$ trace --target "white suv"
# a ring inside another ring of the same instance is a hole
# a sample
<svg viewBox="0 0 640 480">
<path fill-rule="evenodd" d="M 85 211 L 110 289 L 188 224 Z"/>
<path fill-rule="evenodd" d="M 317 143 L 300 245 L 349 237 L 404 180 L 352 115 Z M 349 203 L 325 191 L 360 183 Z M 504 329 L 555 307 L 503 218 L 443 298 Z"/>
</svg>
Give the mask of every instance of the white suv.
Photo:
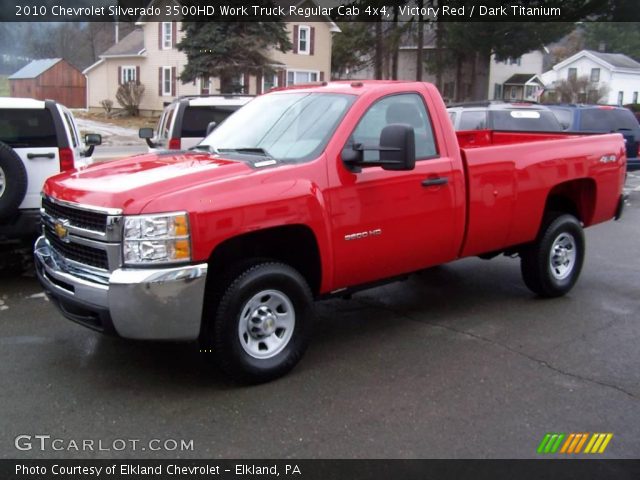
<svg viewBox="0 0 640 480">
<path fill-rule="evenodd" d="M 253 96 L 243 95 L 209 95 L 205 96 L 181 97 L 165 107 L 155 129 L 149 128 L 142 128 L 139 132 L 139 137 L 145 139 L 151 151 L 159 150 L 186 150 L 196 145 L 214 128 L 234 112 L 254 98 Z"/>
<path fill-rule="evenodd" d="M 101 144 L 101 136 L 96 134 L 87 134 L 84 140 L 80 139 L 73 114 L 65 107 L 51 100 L 41 101 L 32 99 L 0 97 L 0 241 L 33 238 L 39 231 L 39 212 L 41 201 L 40 193 L 47 178 L 60 172 L 88 165 L 92 162 L 91 156 L 95 145 Z"/>
</svg>

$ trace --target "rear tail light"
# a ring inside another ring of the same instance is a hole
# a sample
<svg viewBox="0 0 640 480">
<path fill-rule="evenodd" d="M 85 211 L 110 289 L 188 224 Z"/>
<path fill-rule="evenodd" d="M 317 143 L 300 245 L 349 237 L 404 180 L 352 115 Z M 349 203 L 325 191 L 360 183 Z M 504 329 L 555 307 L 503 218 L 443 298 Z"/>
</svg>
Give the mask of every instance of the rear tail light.
<svg viewBox="0 0 640 480">
<path fill-rule="evenodd" d="M 72 150 L 69 148 L 59 148 L 59 157 L 60 171 L 62 172 L 74 169 L 74 159 Z"/>
<path fill-rule="evenodd" d="M 179 150 L 181 147 L 179 138 L 171 138 L 169 141 L 168 145 L 168 149 L 171 150 Z"/>
</svg>

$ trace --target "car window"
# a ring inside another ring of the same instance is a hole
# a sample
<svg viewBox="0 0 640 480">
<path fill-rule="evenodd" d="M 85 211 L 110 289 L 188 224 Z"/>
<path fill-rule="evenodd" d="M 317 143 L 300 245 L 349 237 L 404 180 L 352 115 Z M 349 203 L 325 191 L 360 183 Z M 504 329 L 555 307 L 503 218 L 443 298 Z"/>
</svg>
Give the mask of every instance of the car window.
<svg viewBox="0 0 640 480">
<path fill-rule="evenodd" d="M 564 130 L 570 129 L 572 125 L 573 114 L 571 110 L 567 109 L 560 109 L 554 108 L 550 110 L 554 114 Z"/>
<path fill-rule="evenodd" d="M 174 105 L 166 110 L 161 118 L 158 133 L 159 138 L 169 138 L 170 134 L 170 130 L 172 121 L 176 108 Z"/>
<path fill-rule="evenodd" d="M 0 141 L 5 143 L 14 148 L 29 147 L 53 147 L 57 146 L 57 140 L 56 131 L 51 114 L 47 109 L 0 109 Z"/>
<path fill-rule="evenodd" d="M 63 115 L 64 118 L 66 123 L 72 139 L 72 143 L 74 148 L 78 146 L 79 140 L 78 142 L 77 132 L 76 132 L 74 127 L 74 123 L 70 116 L 69 112 L 64 112 Z"/>
<path fill-rule="evenodd" d="M 562 127 L 554 114 L 547 110 L 521 110 L 492 111 L 492 127 L 495 130 L 512 131 L 527 131 L 550 132 L 561 131 Z"/>
<path fill-rule="evenodd" d="M 416 159 L 420 159 L 434 156 L 437 152 L 430 120 L 423 101 L 418 94 L 403 94 L 390 96 L 382 99 L 369 108 L 354 131 L 350 140 L 350 144 L 361 144 L 365 146 L 375 146 L 379 145 L 380 134 L 385 127 L 391 124 L 407 124 L 414 128 L 416 148 Z M 364 150 L 364 161 L 378 161 L 380 152 L 374 150 Z"/>
<path fill-rule="evenodd" d="M 450 120 L 453 125 L 455 125 L 456 116 L 456 112 L 448 112 Z"/>
<path fill-rule="evenodd" d="M 216 124 L 220 124 L 229 116 L 240 107 L 236 105 L 230 105 L 226 106 L 190 106 L 185 109 L 182 122 L 181 137 L 205 137 L 207 127 L 210 122 L 216 122 Z"/>
<path fill-rule="evenodd" d="M 308 161 L 316 157 L 322 152 L 344 115 L 355 99 L 353 95 L 327 93 L 303 93 L 293 92 L 270 94 L 258 97 L 241 108 L 211 133 L 200 145 L 208 146 L 217 151 L 233 154 L 234 150 L 256 149 L 265 151 L 268 155 L 278 160 L 296 162 Z"/>
<path fill-rule="evenodd" d="M 457 130 L 479 130 L 487 128 L 487 111 L 467 111 L 462 113 L 460 119 L 460 124 Z"/>
<path fill-rule="evenodd" d="M 617 109 L 594 108 L 592 109 L 586 109 L 581 112 L 580 126 L 580 130 L 598 132 L 615 132 L 619 130 L 626 130 L 639 131 L 640 127 L 633 114 L 629 110 Z"/>
</svg>

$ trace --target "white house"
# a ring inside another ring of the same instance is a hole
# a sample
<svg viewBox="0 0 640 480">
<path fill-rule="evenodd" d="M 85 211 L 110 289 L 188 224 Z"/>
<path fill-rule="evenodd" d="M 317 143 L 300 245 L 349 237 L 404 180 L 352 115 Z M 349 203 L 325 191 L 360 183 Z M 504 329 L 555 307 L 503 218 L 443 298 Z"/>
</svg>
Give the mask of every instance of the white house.
<svg viewBox="0 0 640 480">
<path fill-rule="evenodd" d="M 583 50 L 555 65 L 548 71 L 541 75 L 542 80 L 547 88 L 552 89 L 560 82 L 572 78 L 588 77 L 594 90 L 606 85 L 608 92 L 602 103 L 614 105 L 621 105 L 631 103 L 638 103 L 638 92 L 640 92 L 640 63 L 623 54 L 615 53 L 605 53 L 588 50 Z"/>
<path fill-rule="evenodd" d="M 545 55 L 540 49 L 522 55 L 519 57 L 498 61 L 493 54 L 491 58 L 489 76 L 489 88 L 487 98 L 495 100 L 502 100 L 511 101 L 522 100 L 537 101 L 542 91 L 542 82 L 538 76 L 543 72 Z"/>
</svg>

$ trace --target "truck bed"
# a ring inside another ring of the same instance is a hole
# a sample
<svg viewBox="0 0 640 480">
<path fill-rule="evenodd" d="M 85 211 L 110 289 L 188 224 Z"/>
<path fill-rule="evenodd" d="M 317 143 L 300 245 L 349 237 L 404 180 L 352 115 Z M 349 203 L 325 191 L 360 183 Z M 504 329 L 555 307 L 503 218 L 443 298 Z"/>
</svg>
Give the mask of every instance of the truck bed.
<svg viewBox="0 0 640 480">
<path fill-rule="evenodd" d="M 466 175 L 467 199 L 467 229 L 460 256 L 466 256 L 501 250 L 534 240 L 540 226 L 547 200 L 553 190 L 571 194 L 571 188 L 581 192 L 594 191 L 594 195 L 576 194 L 582 221 L 586 226 L 612 219 L 616 211 L 618 196 L 624 182 L 626 156 L 618 134 L 592 135 L 576 135 L 561 133 L 534 133 L 489 131 L 457 132 Z M 615 154 L 616 162 L 602 162 L 604 158 Z"/>
</svg>

